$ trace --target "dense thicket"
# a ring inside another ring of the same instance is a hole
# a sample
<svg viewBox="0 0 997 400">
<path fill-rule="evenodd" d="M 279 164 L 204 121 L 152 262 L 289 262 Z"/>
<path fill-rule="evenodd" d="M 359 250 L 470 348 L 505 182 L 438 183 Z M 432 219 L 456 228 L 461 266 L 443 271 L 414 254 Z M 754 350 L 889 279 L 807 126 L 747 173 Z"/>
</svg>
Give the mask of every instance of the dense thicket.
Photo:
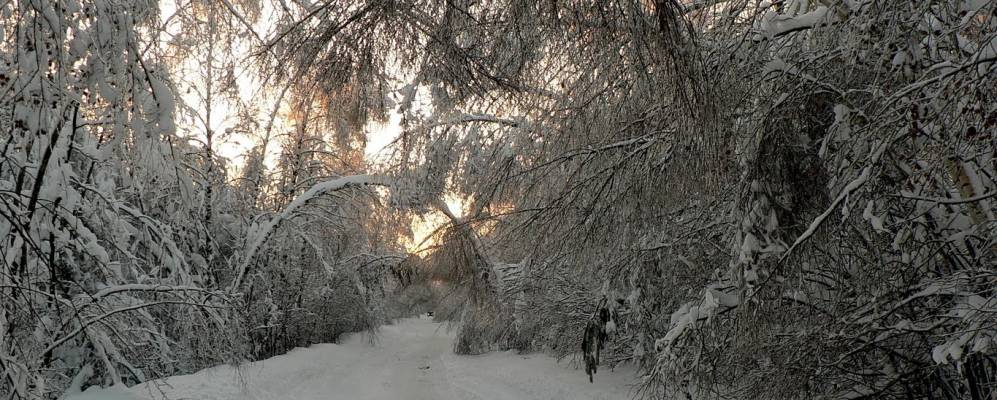
<svg viewBox="0 0 997 400">
<path fill-rule="evenodd" d="M 281 28 L 296 44 L 287 49 L 303 55 L 294 72 L 335 93 L 357 93 L 354 82 L 379 82 L 379 76 L 398 70 L 407 81 L 399 92 L 406 130 L 398 142 L 401 177 L 439 192 L 455 191 L 474 199 L 471 209 L 444 245 L 441 267 L 463 269 L 464 284 L 479 288 L 466 310 L 458 350 L 473 351 L 476 334 L 487 344 L 550 350 L 565 355 L 584 347 L 587 362 L 634 360 L 646 368 L 646 395 L 686 392 L 701 398 L 989 398 L 994 392 L 995 260 L 994 223 L 997 38 L 994 1 L 657 1 L 450 1 L 364 1 L 310 4 Z M 409 106 L 419 93 L 430 99 L 430 113 Z"/>
<path fill-rule="evenodd" d="M 375 181 L 367 176 L 339 177 L 361 173 L 365 168 L 357 153 L 307 125 L 311 100 L 297 101 L 281 127 L 266 119 L 280 110 L 268 104 L 245 104 L 233 75 L 239 61 L 228 54 L 241 45 L 254 3 L 185 2 L 168 16 L 152 1 L 31 1 L 0 3 L 0 297 L 0 397 L 11 399 L 52 398 L 93 385 L 130 384 L 223 363 L 263 357 L 376 325 L 387 284 L 386 270 L 401 253 L 391 215 L 380 211 L 378 197 L 366 185 Z M 215 152 L 231 132 L 251 133 L 261 138 L 238 170 Z M 267 149 L 267 140 L 288 142 L 278 150 Z M 272 152 L 278 161 L 266 166 L 263 158 Z M 253 113 L 253 106 L 273 112 Z M 254 130 L 267 125 L 265 135 Z"/>
</svg>

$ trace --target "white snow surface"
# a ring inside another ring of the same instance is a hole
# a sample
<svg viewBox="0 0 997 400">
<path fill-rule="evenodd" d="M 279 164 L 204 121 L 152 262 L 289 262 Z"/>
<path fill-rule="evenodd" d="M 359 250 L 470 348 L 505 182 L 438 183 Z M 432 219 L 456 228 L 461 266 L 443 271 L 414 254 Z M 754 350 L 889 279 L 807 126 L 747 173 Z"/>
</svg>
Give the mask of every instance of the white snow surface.
<svg viewBox="0 0 997 400">
<path fill-rule="evenodd" d="M 321 344 L 293 350 L 287 354 L 237 367 L 217 366 L 184 376 L 176 376 L 127 388 L 122 386 L 100 389 L 89 389 L 79 394 L 68 396 L 66 400 L 239 399 L 255 400 L 356 399 L 468 400 L 585 399 L 629 399 L 633 397 L 635 373 L 631 367 L 621 367 L 613 371 L 602 367 L 591 384 L 582 370 L 574 368 L 566 361 L 559 363 L 546 355 L 497 352 L 476 356 L 456 356 L 451 350 L 453 335 L 442 326 L 425 317 L 401 320 L 394 325 L 382 326 L 373 345 L 368 334 L 356 334 L 337 344 Z"/>
</svg>

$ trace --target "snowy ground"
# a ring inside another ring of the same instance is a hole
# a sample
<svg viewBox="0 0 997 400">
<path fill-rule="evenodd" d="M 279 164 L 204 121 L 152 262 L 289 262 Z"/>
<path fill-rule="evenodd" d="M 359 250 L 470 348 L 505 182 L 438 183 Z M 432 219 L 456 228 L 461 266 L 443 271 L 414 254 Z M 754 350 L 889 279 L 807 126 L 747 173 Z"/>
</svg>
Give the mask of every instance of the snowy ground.
<svg viewBox="0 0 997 400">
<path fill-rule="evenodd" d="M 115 388 L 87 391 L 69 398 L 75 400 L 203 399 L 208 400 L 248 399 L 252 400 L 365 399 L 497 400 L 528 399 L 630 399 L 633 376 L 632 369 L 600 370 L 593 385 L 583 372 L 542 355 L 519 355 L 512 352 L 493 353 L 479 356 L 457 356 L 450 351 L 452 335 L 427 318 L 401 320 L 397 325 L 382 327 L 376 344 L 370 344 L 366 335 L 357 335 L 344 341 L 342 345 L 325 344 L 294 350 L 285 355 L 235 368 L 223 365 L 190 375 L 172 377 L 154 384 L 139 385 L 129 389 Z"/>
</svg>

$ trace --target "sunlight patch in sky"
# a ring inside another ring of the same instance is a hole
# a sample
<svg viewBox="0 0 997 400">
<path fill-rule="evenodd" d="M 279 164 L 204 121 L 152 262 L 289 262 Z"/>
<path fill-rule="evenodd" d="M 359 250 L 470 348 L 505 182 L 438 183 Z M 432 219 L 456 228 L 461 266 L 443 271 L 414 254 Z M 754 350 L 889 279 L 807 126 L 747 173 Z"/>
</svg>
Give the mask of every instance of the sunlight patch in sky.
<svg viewBox="0 0 997 400">
<path fill-rule="evenodd" d="M 438 244 L 438 238 L 434 234 L 439 234 L 438 230 L 451 222 L 443 213 L 437 210 L 433 210 L 424 214 L 413 217 L 411 221 L 410 228 L 412 232 L 412 238 L 402 238 L 402 243 L 408 252 L 421 255 Z M 443 197 L 449 211 L 457 216 L 464 216 L 468 211 L 470 205 L 468 199 L 463 198 L 454 194 L 448 194 Z"/>
<path fill-rule="evenodd" d="M 390 111 L 388 120 L 384 123 L 373 123 L 369 124 L 366 130 L 367 140 L 365 151 L 365 158 L 368 162 L 373 164 L 384 160 L 389 157 L 391 152 L 387 148 L 402 132 L 401 122 L 402 116 L 393 110 Z"/>
</svg>

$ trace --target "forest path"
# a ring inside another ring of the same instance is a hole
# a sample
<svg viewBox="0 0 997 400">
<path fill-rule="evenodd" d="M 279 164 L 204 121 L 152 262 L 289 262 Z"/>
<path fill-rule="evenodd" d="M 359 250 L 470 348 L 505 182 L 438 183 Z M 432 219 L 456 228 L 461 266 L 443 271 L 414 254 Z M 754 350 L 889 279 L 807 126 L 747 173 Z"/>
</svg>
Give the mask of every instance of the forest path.
<svg viewBox="0 0 997 400">
<path fill-rule="evenodd" d="M 451 350 L 453 334 L 427 318 L 411 318 L 381 328 L 373 344 L 367 334 L 356 334 L 339 344 L 323 344 L 294 350 L 286 354 L 236 368 L 221 366 L 203 370 L 191 375 L 175 376 L 153 384 L 89 391 L 70 399 L 134 400 L 138 399 L 279 400 L 341 399 L 348 400 L 388 399 L 437 400 L 586 399 L 628 399 L 632 397 L 631 385 L 634 375 L 632 369 L 600 370 L 594 384 L 589 383 L 584 372 L 540 354 L 520 355 L 513 352 L 498 352 L 477 356 L 457 356 Z"/>
</svg>

